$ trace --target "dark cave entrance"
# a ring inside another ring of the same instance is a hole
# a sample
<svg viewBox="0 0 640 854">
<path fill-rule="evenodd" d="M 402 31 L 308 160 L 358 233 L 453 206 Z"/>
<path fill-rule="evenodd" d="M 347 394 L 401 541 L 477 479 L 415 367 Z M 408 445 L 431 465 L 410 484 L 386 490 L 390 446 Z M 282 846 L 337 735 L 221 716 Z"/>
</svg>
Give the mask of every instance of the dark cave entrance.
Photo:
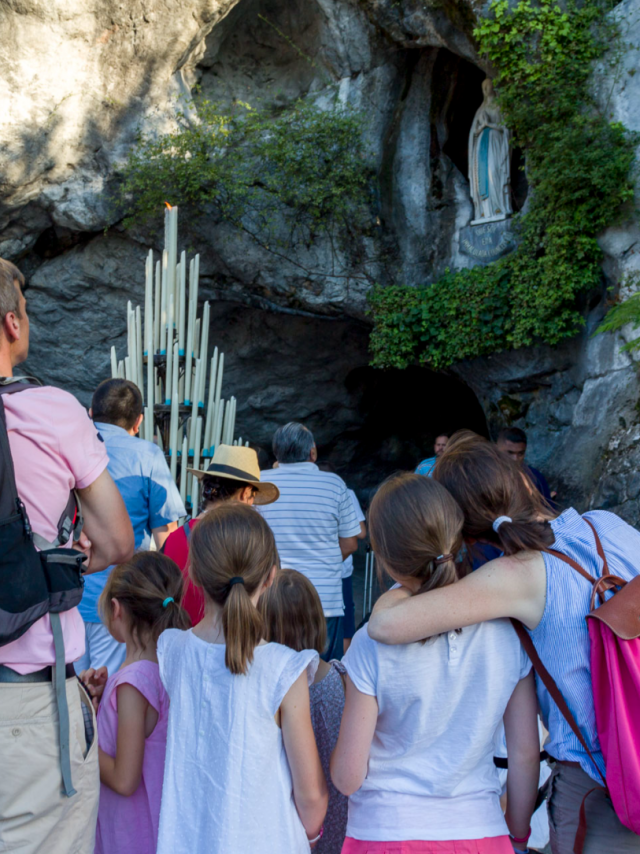
<svg viewBox="0 0 640 854">
<path fill-rule="evenodd" d="M 413 470 L 419 461 L 432 455 L 435 437 L 443 432 L 450 434 L 465 427 L 487 437 L 489 433 L 484 412 L 474 392 L 463 382 L 450 374 L 435 372 L 415 366 L 402 370 L 379 370 L 367 366 L 354 369 L 347 375 L 345 383 L 356 404 L 358 417 L 353 426 L 319 449 L 320 454 L 332 462 L 349 483 L 366 501 L 384 478 L 399 470 Z"/>
</svg>

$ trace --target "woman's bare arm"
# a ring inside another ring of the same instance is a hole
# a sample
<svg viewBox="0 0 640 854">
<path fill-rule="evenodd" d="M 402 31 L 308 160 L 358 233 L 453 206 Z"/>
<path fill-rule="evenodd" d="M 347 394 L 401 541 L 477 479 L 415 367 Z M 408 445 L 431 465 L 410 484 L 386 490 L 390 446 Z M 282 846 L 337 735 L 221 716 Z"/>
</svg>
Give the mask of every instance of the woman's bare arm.
<svg viewBox="0 0 640 854">
<path fill-rule="evenodd" d="M 280 707 L 280 719 L 285 750 L 292 775 L 294 800 L 297 810 L 308 837 L 313 840 L 318 834 L 327 810 L 328 800 L 328 790 L 318 753 L 310 716 L 310 704 L 307 671 L 305 670 L 288 691 Z"/>
<path fill-rule="evenodd" d="M 528 552 L 516 556 L 497 558 L 454 584 L 412 597 L 404 588 L 389 591 L 377 601 L 368 625 L 369 635 L 377 641 L 389 644 L 402 644 L 414 642 L 441 633 L 488 620 L 514 616 L 530 628 L 535 628 L 543 615 L 546 598 L 546 570 L 540 552 Z"/>
<path fill-rule="evenodd" d="M 367 774 L 369 754 L 378 716 L 378 705 L 376 697 L 361 693 L 347 675 L 347 682 L 345 706 L 341 723 L 339 737 L 331 758 L 331 777 L 336 788 L 343 794 L 349 796 L 360 788 Z"/>
<path fill-rule="evenodd" d="M 538 727 L 536 691 L 533 670 L 527 677 L 519 682 L 514 691 L 505 712 L 504 721 L 508 760 L 506 821 L 511 834 L 517 838 L 525 838 L 528 832 L 537 794 L 540 769 L 540 740 Z"/>
</svg>

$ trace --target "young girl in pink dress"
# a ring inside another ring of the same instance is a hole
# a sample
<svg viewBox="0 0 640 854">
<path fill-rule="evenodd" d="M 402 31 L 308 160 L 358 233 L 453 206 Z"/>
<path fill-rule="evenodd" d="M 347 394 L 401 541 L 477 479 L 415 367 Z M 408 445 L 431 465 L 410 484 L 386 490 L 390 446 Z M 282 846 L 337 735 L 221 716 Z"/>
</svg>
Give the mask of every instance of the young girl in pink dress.
<svg viewBox="0 0 640 854">
<path fill-rule="evenodd" d="M 183 577 L 177 565 L 164 555 L 150 551 L 136 553 L 130 561 L 114 569 L 101 596 L 100 607 L 109 630 L 115 639 L 126 644 L 126 658 L 121 668 L 107 679 L 100 701 L 97 717 L 101 787 L 96 837 L 95 854 L 155 854 L 158 840 L 158 828 L 166 747 L 169 700 L 160 678 L 156 649 L 158 637 L 167 628 L 187 629 L 190 625 L 189 617 L 180 605 L 183 593 Z M 84 677 L 91 687 L 100 689 L 107 673 L 87 671 Z"/>
</svg>

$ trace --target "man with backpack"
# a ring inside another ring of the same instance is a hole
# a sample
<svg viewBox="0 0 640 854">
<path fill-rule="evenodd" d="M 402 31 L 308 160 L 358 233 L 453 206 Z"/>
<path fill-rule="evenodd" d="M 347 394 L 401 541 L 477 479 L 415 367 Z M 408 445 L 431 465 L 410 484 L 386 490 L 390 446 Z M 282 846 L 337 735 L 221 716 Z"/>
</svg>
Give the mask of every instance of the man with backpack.
<svg viewBox="0 0 640 854">
<path fill-rule="evenodd" d="M 93 851 L 99 788 L 98 755 L 94 716 L 90 702 L 74 675 L 73 662 L 84 653 L 84 626 L 76 606 L 82 591 L 81 573 L 98 571 L 130 557 L 134 543 L 132 528 L 122 499 L 107 469 L 107 454 L 88 415 L 72 394 L 13 376 L 14 367 L 27 359 L 30 329 L 23 292 L 25 278 L 14 265 L 0 258 L 0 754 L 3 763 L 0 778 L 0 849 L 34 852 L 88 854 Z M 79 531 L 83 514 L 85 530 Z"/>
</svg>

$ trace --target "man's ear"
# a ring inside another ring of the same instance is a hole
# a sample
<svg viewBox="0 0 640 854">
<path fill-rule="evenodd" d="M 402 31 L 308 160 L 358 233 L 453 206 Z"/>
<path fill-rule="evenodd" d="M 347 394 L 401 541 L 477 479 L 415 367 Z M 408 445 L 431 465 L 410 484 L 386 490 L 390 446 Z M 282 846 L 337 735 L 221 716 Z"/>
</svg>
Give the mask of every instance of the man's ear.
<svg viewBox="0 0 640 854">
<path fill-rule="evenodd" d="M 10 344 L 20 339 L 20 324 L 19 320 L 14 312 L 7 312 L 2 323 L 2 329 L 6 338 Z"/>
<path fill-rule="evenodd" d="M 317 462 L 318 457 L 318 453 L 316 445 L 314 444 L 312 448 L 309 456 L 309 460 L 313 463 Z"/>
<path fill-rule="evenodd" d="M 132 429 L 132 431 L 133 435 L 137 435 L 138 433 L 144 417 L 143 413 L 141 413 L 138 417 Z"/>
</svg>

